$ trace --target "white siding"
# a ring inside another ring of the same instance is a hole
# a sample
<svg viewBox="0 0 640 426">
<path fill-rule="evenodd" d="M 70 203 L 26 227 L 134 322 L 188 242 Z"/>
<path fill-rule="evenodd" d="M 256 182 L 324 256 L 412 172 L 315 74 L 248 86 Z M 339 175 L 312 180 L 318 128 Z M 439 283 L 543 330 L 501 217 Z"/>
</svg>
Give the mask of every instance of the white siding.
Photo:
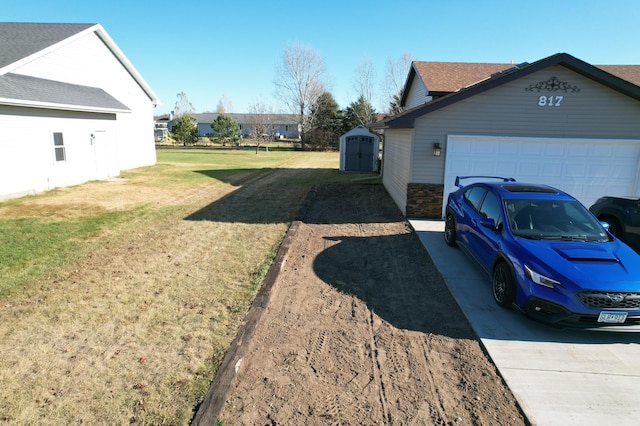
<svg viewBox="0 0 640 426">
<path fill-rule="evenodd" d="M 390 195 L 404 214 L 406 210 L 407 185 L 409 182 L 410 170 L 412 158 L 411 157 L 412 133 L 411 129 L 387 129 L 385 132 L 385 140 L 383 146 L 383 184 Z"/>
<path fill-rule="evenodd" d="M 113 54 L 94 32 L 61 47 L 13 71 L 15 73 L 76 84 L 102 88 L 129 108 L 132 112 L 117 114 L 117 156 L 121 170 L 154 164 L 156 160 L 153 133 L 153 106 L 147 95 Z"/>
<path fill-rule="evenodd" d="M 36 110 L 32 108 L 0 107 L 0 127 L 3 131 L 0 140 L 0 199 L 8 198 L 38 192 L 56 187 L 82 183 L 90 180 L 114 175 L 120 172 L 113 165 L 113 157 L 110 152 L 111 140 L 116 131 L 115 116 L 104 114 L 73 113 L 61 111 Z M 55 162 L 52 136 L 55 131 L 63 133 L 66 161 L 62 162 Z M 91 134 L 100 129 L 101 133 L 98 139 L 99 145 L 92 143 Z M 105 156 L 100 156 L 99 152 L 106 152 Z"/>
</svg>

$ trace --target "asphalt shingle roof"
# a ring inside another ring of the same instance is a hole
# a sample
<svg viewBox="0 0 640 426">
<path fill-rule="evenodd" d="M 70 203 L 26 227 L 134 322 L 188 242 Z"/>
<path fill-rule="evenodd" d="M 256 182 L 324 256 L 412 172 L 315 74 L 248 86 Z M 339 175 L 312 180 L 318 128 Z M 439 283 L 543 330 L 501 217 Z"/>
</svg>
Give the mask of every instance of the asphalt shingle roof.
<svg viewBox="0 0 640 426">
<path fill-rule="evenodd" d="M 471 85 L 491 77 L 493 74 L 518 66 L 514 64 L 502 63 L 478 63 L 456 62 L 436 62 L 414 61 L 413 65 L 416 71 L 430 92 L 443 93 L 454 92 Z M 594 65 L 599 68 L 615 76 L 640 86 L 640 65 Z"/>
<path fill-rule="evenodd" d="M 0 22 L 0 69 L 57 43 L 95 25 L 96 24 L 72 24 L 50 23 L 30 23 Z"/>
<path fill-rule="evenodd" d="M 488 63 L 441 62 L 434 62 L 414 61 L 413 65 L 430 92 L 453 92 L 467 86 L 485 79 L 495 73 L 509 68 L 515 66 L 512 64 Z"/>
<path fill-rule="evenodd" d="M 62 41 L 97 25 L 95 24 L 35 23 L 0 22 L 0 69 L 5 73 L 0 73 L 0 96 L 4 103 L 12 103 L 26 105 L 36 105 L 40 104 L 52 107 L 67 107 L 73 109 L 107 111 L 129 111 L 128 107 L 100 88 L 74 84 L 23 75 L 11 72 L 11 65 L 19 61 L 57 44 Z"/>
<path fill-rule="evenodd" d="M 373 128 L 413 128 L 415 118 L 465 99 L 523 76 L 540 70 L 553 65 L 562 65 L 595 81 L 634 99 L 640 100 L 640 80 L 635 80 L 636 77 L 640 77 L 640 66 L 632 65 L 622 65 L 594 66 L 565 53 L 559 53 L 530 64 L 526 63 L 518 66 L 511 65 L 507 68 L 477 79 L 477 74 L 470 78 L 468 83 L 452 91 L 443 91 L 444 96 L 432 101 L 416 106 L 397 115 L 385 119 L 374 124 Z M 410 70 L 410 74 L 405 89 L 418 71 L 415 66 Z M 423 76 L 419 76 L 424 80 Z"/>
<path fill-rule="evenodd" d="M 128 111 L 129 108 L 100 88 L 64 83 L 56 81 L 9 73 L 0 77 L 0 98 L 57 105 L 65 105 L 75 107 L 86 107 L 90 109 L 96 109 Z"/>
</svg>

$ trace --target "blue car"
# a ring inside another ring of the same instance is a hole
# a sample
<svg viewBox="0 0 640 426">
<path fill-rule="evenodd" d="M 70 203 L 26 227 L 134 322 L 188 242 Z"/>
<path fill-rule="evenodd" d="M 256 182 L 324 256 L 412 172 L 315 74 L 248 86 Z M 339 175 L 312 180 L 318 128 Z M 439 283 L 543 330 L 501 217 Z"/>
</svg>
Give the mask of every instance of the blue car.
<svg viewBox="0 0 640 426">
<path fill-rule="evenodd" d="M 456 178 L 456 190 L 449 195 L 446 208 L 444 239 L 449 246 L 458 246 L 481 266 L 491 278 L 493 296 L 497 304 L 503 307 L 512 307 L 536 319 L 562 327 L 588 328 L 630 325 L 640 325 L 640 256 L 608 232 L 600 221 L 577 200 L 562 191 L 545 185 L 520 183 L 511 178 L 470 176 Z M 465 186 L 460 181 L 471 178 L 475 181 Z"/>
</svg>

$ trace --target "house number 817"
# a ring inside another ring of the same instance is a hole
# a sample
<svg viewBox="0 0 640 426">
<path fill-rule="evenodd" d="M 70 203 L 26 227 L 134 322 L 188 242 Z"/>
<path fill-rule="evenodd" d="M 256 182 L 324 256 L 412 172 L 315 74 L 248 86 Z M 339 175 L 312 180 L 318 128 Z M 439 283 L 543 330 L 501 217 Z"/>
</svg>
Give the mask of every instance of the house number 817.
<svg viewBox="0 0 640 426">
<path fill-rule="evenodd" d="M 538 100 L 538 105 L 543 107 L 546 106 L 554 107 L 558 107 L 560 106 L 563 99 L 563 96 L 540 96 Z"/>
</svg>

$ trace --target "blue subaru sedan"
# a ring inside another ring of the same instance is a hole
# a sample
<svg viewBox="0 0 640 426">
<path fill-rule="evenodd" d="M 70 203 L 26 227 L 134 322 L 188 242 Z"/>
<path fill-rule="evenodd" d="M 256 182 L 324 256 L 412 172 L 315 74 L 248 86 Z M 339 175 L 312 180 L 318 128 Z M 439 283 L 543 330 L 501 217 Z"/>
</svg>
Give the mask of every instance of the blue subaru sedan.
<svg viewBox="0 0 640 426">
<path fill-rule="evenodd" d="M 449 195 L 445 215 L 445 241 L 450 246 L 458 246 L 481 266 L 491 278 L 493 297 L 499 306 L 514 308 L 536 319 L 563 327 L 588 328 L 630 325 L 640 325 L 640 255 L 609 233 L 593 214 L 574 198 L 559 190 L 545 185 L 520 183 L 511 178 L 469 176 L 456 178 L 456 190 Z M 464 186 L 461 181 L 472 178 L 474 182 Z"/>
</svg>

